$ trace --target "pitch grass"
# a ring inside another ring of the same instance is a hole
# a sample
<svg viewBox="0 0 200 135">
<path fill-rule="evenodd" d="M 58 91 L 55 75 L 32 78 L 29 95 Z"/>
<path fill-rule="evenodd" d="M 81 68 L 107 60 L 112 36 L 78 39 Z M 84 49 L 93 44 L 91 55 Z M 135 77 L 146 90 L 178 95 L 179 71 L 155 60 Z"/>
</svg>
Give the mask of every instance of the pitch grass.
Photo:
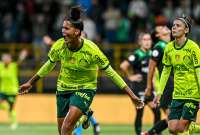
<svg viewBox="0 0 200 135">
<path fill-rule="evenodd" d="M 18 128 L 15 130 L 11 130 L 9 126 L 9 125 L 0 123 L 0 135 L 58 135 L 57 128 L 55 124 L 19 124 Z M 101 125 L 101 135 L 134 135 L 134 131 L 131 125 Z M 92 127 L 88 128 L 90 129 L 84 130 L 83 135 L 93 135 Z M 168 131 L 167 130 L 162 134 L 165 135 L 169 135 Z M 148 129 L 152 126 L 144 126 L 144 129 Z"/>
</svg>

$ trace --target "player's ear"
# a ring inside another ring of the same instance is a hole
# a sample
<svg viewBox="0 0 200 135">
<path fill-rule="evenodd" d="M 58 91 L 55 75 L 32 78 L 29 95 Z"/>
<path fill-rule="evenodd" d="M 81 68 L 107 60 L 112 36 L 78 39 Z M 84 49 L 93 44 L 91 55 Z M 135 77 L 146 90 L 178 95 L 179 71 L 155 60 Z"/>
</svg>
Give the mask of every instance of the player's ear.
<svg viewBox="0 0 200 135">
<path fill-rule="evenodd" d="M 75 35 L 78 36 L 80 32 L 80 30 L 78 29 L 75 30 Z"/>
<path fill-rule="evenodd" d="M 189 33 L 189 28 L 186 28 L 185 30 L 185 34 Z"/>
</svg>

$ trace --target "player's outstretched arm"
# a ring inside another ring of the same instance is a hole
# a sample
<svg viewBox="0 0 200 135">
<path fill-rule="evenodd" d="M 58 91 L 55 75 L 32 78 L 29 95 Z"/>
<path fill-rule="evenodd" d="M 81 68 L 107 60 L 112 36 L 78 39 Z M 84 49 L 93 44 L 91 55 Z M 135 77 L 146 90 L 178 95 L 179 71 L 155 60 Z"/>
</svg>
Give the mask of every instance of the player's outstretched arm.
<svg viewBox="0 0 200 135">
<path fill-rule="evenodd" d="M 52 71 L 56 64 L 57 63 L 51 62 L 49 59 L 39 70 L 31 79 L 24 84 L 20 86 L 19 93 L 20 94 L 24 94 L 28 93 L 30 89 L 31 89 L 33 84 L 35 84 L 35 82 L 36 82 L 41 78 L 45 76 L 51 71 Z"/>
<path fill-rule="evenodd" d="M 129 96 L 131 99 L 135 104 L 138 109 L 143 108 L 144 104 L 143 101 L 140 100 L 132 91 L 124 81 L 118 74 L 119 73 L 116 73 L 114 69 L 110 66 L 109 66 L 104 70 L 106 75 L 107 76 L 120 88 L 124 90 L 125 90 L 125 91 Z"/>
<path fill-rule="evenodd" d="M 30 89 L 31 89 L 33 84 L 36 82 L 38 82 L 36 81 L 40 79 L 40 78 L 36 73 L 32 78 L 25 83 L 21 85 L 19 89 L 19 93 L 20 95 L 28 93 Z"/>
</svg>

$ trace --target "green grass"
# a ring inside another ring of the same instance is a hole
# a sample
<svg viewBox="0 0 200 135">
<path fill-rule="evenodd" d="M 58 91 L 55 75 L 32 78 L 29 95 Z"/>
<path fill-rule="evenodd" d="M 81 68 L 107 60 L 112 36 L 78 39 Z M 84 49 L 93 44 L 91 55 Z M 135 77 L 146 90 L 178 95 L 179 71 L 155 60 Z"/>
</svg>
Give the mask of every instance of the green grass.
<svg viewBox="0 0 200 135">
<path fill-rule="evenodd" d="M 16 130 L 11 130 L 9 126 L 10 125 L 4 124 L 0 124 L 0 135 L 58 135 L 57 128 L 55 124 L 20 124 Z M 134 131 L 131 125 L 101 125 L 101 135 L 134 135 Z M 92 127 L 88 128 L 90 129 L 84 130 L 84 131 L 83 135 L 93 135 L 92 131 Z M 169 134 L 166 129 L 166 131 L 162 134 L 165 135 L 169 135 Z M 149 126 L 144 126 L 144 129 L 148 129 L 151 127 Z"/>
</svg>

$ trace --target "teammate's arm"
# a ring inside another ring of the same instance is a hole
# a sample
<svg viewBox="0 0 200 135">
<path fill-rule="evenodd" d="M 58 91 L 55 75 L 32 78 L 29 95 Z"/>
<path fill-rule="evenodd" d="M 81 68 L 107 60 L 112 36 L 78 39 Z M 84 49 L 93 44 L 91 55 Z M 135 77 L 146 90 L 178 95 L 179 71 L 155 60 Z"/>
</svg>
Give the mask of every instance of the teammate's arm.
<svg viewBox="0 0 200 135">
<path fill-rule="evenodd" d="M 19 58 L 18 56 L 17 64 L 20 65 L 26 58 L 28 54 L 28 51 L 26 49 L 22 49 L 24 50 L 20 51 Z"/>
<path fill-rule="evenodd" d="M 197 77 L 198 86 L 200 87 L 200 50 L 198 46 L 197 46 L 195 47 L 194 48 L 192 54 L 194 68 L 195 68 L 196 77 Z"/>
<path fill-rule="evenodd" d="M 171 66 L 164 66 L 162 72 L 160 80 L 160 89 L 157 93 L 157 95 L 162 95 L 162 94 L 164 90 L 169 77 L 171 72 Z"/>
</svg>

